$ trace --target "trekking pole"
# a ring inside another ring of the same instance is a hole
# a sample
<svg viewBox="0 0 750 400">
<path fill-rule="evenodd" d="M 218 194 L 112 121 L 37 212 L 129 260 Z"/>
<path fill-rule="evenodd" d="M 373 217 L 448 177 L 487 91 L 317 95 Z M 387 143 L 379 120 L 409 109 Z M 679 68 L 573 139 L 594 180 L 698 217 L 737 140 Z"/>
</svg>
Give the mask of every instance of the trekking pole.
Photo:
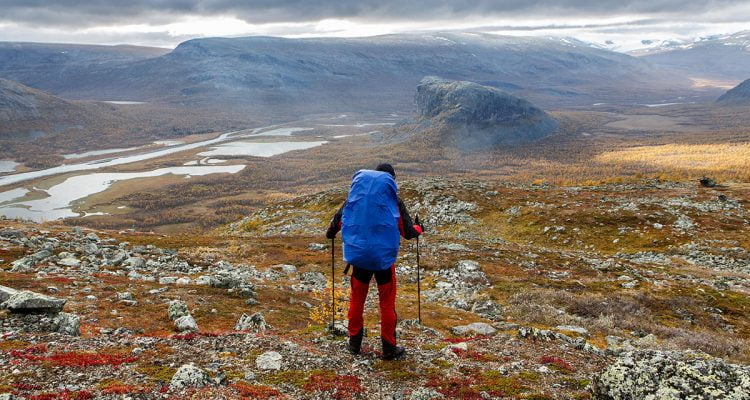
<svg viewBox="0 0 750 400">
<path fill-rule="evenodd" d="M 335 291 L 335 238 L 331 238 L 331 272 L 332 286 L 331 291 L 332 305 L 331 328 L 332 332 L 335 331 L 335 314 L 336 310 Z"/>
<path fill-rule="evenodd" d="M 419 235 L 416 238 L 416 249 L 417 271 L 417 278 L 418 300 L 418 324 L 421 325 L 421 286 L 420 267 L 420 263 L 419 240 Z M 416 221 L 419 221 L 419 217 L 416 213 Z"/>
</svg>

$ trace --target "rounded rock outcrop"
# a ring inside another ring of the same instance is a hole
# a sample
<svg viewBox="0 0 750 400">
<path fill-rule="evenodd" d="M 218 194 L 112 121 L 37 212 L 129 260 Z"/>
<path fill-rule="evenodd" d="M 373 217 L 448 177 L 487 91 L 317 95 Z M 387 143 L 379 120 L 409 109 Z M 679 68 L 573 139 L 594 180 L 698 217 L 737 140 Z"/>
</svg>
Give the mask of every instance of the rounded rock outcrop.
<svg viewBox="0 0 750 400">
<path fill-rule="evenodd" d="M 446 133 L 440 138 L 443 144 L 451 145 L 465 150 L 472 150 L 501 145 L 513 145 L 533 141 L 549 135 L 557 130 L 559 124 L 551 116 L 525 99 L 520 98 L 496 88 L 465 81 L 454 81 L 428 76 L 423 79 L 417 87 L 415 99 L 417 113 L 422 122 L 433 126 L 443 123 L 446 127 Z"/>
</svg>

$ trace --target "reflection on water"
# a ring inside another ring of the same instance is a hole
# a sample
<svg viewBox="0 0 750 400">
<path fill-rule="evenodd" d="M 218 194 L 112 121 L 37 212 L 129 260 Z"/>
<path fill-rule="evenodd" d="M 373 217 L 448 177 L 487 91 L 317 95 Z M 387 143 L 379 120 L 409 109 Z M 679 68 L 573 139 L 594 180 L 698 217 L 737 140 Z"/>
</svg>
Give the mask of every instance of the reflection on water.
<svg viewBox="0 0 750 400">
<path fill-rule="evenodd" d="M 236 173 L 243 169 L 245 165 L 231 165 L 229 166 L 206 166 L 161 168 L 153 171 L 126 173 L 95 173 L 71 177 L 47 190 L 48 197 L 41 199 L 14 202 L 0 207 L 0 214 L 12 218 L 16 217 L 38 221 L 51 220 L 68 217 L 79 216 L 79 214 L 72 211 L 71 206 L 73 202 L 103 191 L 110 187 L 114 182 L 138 178 L 153 177 L 170 174 L 192 176 L 199 176 L 217 173 Z M 0 200 L 7 198 L 11 200 L 19 198 L 25 194 L 19 191 L 29 191 L 22 188 L 0 193 Z"/>
<path fill-rule="evenodd" d="M 328 142 L 325 141 L 297 142 L 273 142 L 269 143 L 247 142 L 238 141 L 236 142 L 225 143 L 214 147 L 210 150 L 199 153 L 200 156 L 246 156 L 269 157 L 295 150 L 301 150 L 316 147 Z"/>
<path fill-rule="evenodd" d="M 97 160 L 75 164 L 69 164 L 42 170 L 16 174 L 0 177 L 0 186 L 16 183 L 47 176 L 70 172 L 96 169 L 146 160 L 156 158 L 183 151 L 202 147 L 208 145 L 225 141 L 235 134 L 239 131 L 227 132 L 216 138 L 204 141 L 165 148 L 145 153 L 126 156 L 103 160 Z"/>
<path fill-rule="evenodd" d="M 18 188 L 3 192 L 0 193 L 0 204 L 8 202 L 22 197 L 29 193 L 29 190 L 22 188 Z"/>
</svg>

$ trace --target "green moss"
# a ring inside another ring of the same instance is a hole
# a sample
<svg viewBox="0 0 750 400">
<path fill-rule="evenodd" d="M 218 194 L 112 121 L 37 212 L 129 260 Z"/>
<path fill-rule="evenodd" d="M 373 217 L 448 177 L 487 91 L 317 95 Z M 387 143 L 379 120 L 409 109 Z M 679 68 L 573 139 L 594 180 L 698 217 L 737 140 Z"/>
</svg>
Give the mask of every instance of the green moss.
<svg viewBox="0 0 750 400">
<path fill-rule="evenodd" d="M 504 376 L 501 372 L 494 370 L 488 370 L 481 373 L 478 379 L 479 383 L 477 386 L 479 390 L 497 394 L 504 396 L 516 396 L 529 389 L 522 384 L 521 380 L 517 377 Z"/>
<path fill-rule="evenodd" d="M 535 393 L 533 394 L 527 395 L 521 398 L 531 400 L 553 400 L 553 397 L 540 393 Z"/>
<path fill-rule="evenodd" d="M 567 388 L 578 390 L 583 390 L 589 385 L 590 381 L 586 379 L 578 379 L 570 377 L 562 379 L 562 384 Z"/>
<path fill-rule="evenodd" d="M 273 385 L 281 385 L 285 384 L 290 385 L 297 387 L 302 387 L 306 382 L 308 376 L 304 371 L 296 370 L 290 370 L 288 371 L 282 371 L 261 377 L 260 381 L 266 384 Z"/>
<path fill-rule="evenodd" d="M 442 369 L 447 369 L 453 366 L 453 364 L 448 361 L 444 359 L 432 359 L 431 363 Z"/>
<path fill-rule="evenodd" d="M 165 366 L 157 365 L 143 365 L 136 368 L 136 371 L 142 374 L 147 376 L 151 381 L 158 382 L 169 382 L 176 371 L 176 369 Z"/>
<path fill-rule="evenodd" d="M 532 371 L 522 371 L 517 374 L 518 378 L 526 382 L 537 382 L 541 380 L 541 377 L 539 373 Z"/>
<path fill-rule="evenodd" d="M 372 365 L 374 369 L 384 372 L 387 378 L 387 379 L 395 381 L 411 381 L 419 379 L 418 369 L 416 365 L 413 361 L 385 361 L 381 360 Z"/>
</svg>

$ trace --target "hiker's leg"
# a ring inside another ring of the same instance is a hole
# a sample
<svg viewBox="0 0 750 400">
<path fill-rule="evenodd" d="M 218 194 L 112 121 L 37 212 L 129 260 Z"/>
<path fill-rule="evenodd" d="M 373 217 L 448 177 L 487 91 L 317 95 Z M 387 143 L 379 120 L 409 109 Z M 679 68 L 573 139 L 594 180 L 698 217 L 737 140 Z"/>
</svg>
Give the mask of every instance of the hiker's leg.
<svg viewBox="0 0 750 400">
<path fill-rule="evenodd" d="M 369 283 L 372 277 L 372 271 L 370 271 L 353 267 L 351 279 L 351 288 L 350 305 L 348 315 L 349 323 L 348 328 L 350 337 L 361 335 L 363 327 L 363 315 L 364 307 L 369 287 Z"/>
<path fill-rule="evenodd" d="M 395 334 L 397 318 L 395 306 L 396 294 L 396 284 L 395 267 L 393 264 L 389 270 L 380 271 L 375 274 L 378 285 L 379 300 L 380 306 L 381 328 L 381 337 L 383 341 L 392 346 L 396 346 L 396 334 Z"/>
</svg>

